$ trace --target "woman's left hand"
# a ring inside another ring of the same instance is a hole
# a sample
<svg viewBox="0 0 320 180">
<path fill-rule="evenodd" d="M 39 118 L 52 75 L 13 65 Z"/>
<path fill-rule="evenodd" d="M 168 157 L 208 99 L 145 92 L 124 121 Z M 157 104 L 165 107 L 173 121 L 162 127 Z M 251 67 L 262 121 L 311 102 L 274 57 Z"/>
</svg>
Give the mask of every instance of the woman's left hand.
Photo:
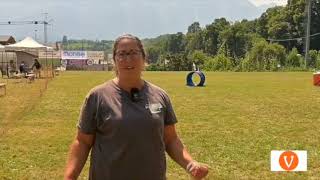
<svg viewBox="0 0 320 180">
<path fill-rule="evenodd" d="M 197 162 L 192 162 L 192 163 L 188 169 L 189 172 L 195 180 L 200 180 L 207 176 L 208 172 L 208 166 L 207 166 L 203 164 L 201 164 Z"/>
</svg>

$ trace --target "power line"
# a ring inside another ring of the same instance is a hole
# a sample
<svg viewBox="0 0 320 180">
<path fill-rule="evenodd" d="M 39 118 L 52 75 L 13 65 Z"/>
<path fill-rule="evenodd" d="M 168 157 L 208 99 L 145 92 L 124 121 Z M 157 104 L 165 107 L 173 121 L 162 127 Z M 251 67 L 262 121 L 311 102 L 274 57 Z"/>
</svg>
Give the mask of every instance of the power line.
<svg viewBox="0 0 320 180">
<path fill-rule="evenodd" d="M 33 24 L 44 24 L 49 22 L 41 21 L 8 21 L 6 22 L 0 22 L 0 25 L 18 25 Z"/>
<path fill-rule="evenodd" d="M 307 38 L 305 37 L 300 37 L 296 38 L 284 39 L 267 39 L 270 41 L 274 42 L 278 42 L 293 41 L 297 41 L 295 40 L 300 41 L 302 41 L 300 40 Z M 316 33 L 309 36 L 312 37 L 320 35 L 320 31 L 319 33 Z"/>
<path fill-rule="evenodd" d="M 50 25 L 49 23 L 53 21 L 53 19 L 47 20 L 48 18 L 48 13 L 44 13 L 44 20 L 38 21 L 14 21 L 0 22 L 0 26 L 5 25 L 25 25 L 32 24 L 34 25 L 43 24 L 44 28 L 44 44 L 48 43 L 47 42 L 47 26 Z"/>
</svg>

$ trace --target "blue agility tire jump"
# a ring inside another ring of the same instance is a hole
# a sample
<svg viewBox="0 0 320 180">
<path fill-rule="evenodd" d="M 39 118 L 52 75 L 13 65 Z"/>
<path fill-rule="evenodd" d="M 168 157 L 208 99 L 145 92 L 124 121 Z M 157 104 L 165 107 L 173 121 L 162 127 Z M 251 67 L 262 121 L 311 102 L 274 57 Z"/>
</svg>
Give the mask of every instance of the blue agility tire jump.
<svg viewBox="0 0 320 180">
<path fill-rule="evenodd" d="M 201 87 L 204 86 L 205 80 L 205 76 L 203 72 L 199 71 L 192 71 L 194 72 L 190 72 L 187 76 L 186 80 L 187 82 L 187 86 L 191 86 L 193 87 L 197 86 Z M 200 78 L 200 82 L 197 84 L 194 83 L 192 78 L 193 76 L 193 74 L 197 74 Z"/>
</svg>

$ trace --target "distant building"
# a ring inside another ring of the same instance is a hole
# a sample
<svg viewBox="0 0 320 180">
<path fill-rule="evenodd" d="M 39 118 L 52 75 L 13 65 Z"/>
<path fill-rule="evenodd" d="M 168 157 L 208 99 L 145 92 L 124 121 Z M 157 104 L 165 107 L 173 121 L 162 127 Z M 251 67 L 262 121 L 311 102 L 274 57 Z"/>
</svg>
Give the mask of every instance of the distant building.
<svg viewBox="0 0 320 180">
<path fill-rule="evenodd" d="M 0 44 L 3 45 L 7 45 L 16 43 L 16 41 L 13 36 L 7 35 L 0 35 Z"/>
<path fill-rule="evenodd" d="M 42 59 L 47 59 L 45 58 L 50 59 L 59 59 L 60 61 L 61 57 L 61 51 L 40 51 L 39 54 L 39 58 Z"/>
<path fill-rule="evenodd" d="M 109 63 L 108 59 L 104 56 L 104 51 L 60 51 L 61 53 L 61 64 L 66 67 L 66 70 L 78 70 L 99 71 L 108 71 L 112 69 L 113 65 Z M 44 52 L 41 56 L 43 57 L 50 56 L 50 54 L 45 54 Z M 57 57 L 59 53 L 55 53 L 51 56 L 56 57 Z"/>
<path fill-rule="evenodd" d="M 103 64 L 104 60 L 105 60 L 104 55 L 104 51 L 87 51 L 87 57 L 89 61 L 90 59 L 93 63 L 94 64 Z"/>
<path fill-rule="evenodd" d="M 107 60 L 108 64 L 113 66 L 114 65 L 113 54 L 108 54 L 108 56 Z"/>
</svg>

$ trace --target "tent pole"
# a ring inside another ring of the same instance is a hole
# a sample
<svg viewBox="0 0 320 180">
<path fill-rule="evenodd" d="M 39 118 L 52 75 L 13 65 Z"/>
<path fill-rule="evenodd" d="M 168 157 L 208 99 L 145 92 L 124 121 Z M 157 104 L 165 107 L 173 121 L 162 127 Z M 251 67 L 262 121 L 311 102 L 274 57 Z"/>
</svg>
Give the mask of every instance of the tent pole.
<svg viewBox="0 0 320 180">
<path fill-rule="evenodd" d="M 6 62 L 7 66 L 6 68 L 7 74 L 8 79 L 9 77 L 9 69 L 7 55 L 7 51 L 5 54 L 6 58 Z"/>
<path fill-rule="evenodd" d="M 51 67 L 52 77 L 54 78 L 55 77 L 54 73 L 54 69 L 53 58 L 53 51 L 51 51 Z"/>
<path fill-rule="evenodd" d="M 1 52 L 2 56 L 1 57 L 1 69 L 2 79 L 3 77 L 3 73 L 4 67 L 3 69 L 4 64 L 3 59 L 3 52 Z"/>
</svg>

